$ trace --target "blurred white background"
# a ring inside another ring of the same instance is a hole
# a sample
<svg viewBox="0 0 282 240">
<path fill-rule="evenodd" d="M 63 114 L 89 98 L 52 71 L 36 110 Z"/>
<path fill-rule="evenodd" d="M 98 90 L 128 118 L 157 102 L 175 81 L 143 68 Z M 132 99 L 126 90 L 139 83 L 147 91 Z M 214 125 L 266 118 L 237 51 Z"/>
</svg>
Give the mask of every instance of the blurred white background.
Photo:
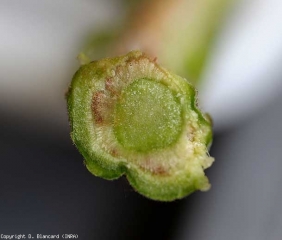
<svg viewBox="0 0 282 240">
<path fill-rule="evenodd" d="M 0 16 L 0 50 L 2 57 L 0 61 L 0 69 L 1 73 L 0 84 L 0 101 L 1 107 L 11 112 L 16 114 L 20 113 L 28 118 L 36 118 L 48 123 L 56 124 L 59 127 L 66 126 L 66 106 L 64 95 L 73 76 L 79 65 L 76 58 L 83 47 L 85 39 L 90 32 L 100 29 L 106 26 L 117 18 L 117 14 L 121 11 L 121 6 L 115 0 L 107 1 L 98 0 L 92 1 L 85 0 L 79 1 L 64 1 L 60 0 L 55 3 L 51 1 L 35 1 L 33 0 L 21 1 L 14 0 L 10 1 L 1 1 Z"/>
<path fill-rule="evenodd" d="M 231 13 L 219 37 L 208 64 L 203 81 L 203 88 L 200 92 L 204 107 L 213 116 L 216 129 L 221 129 L 240 122 L 244 118 L 267 106 L 270 100 L 277 96 L 282 91 L 282 83 L 281 79 L 282 71 L 281 67 L 282 57 L 282 2 L 278 0 L 246 0 L 239 1 Z"/>
<path fill-rule="evenodd" d="M 120 19 L 125 14 L 119 1 L 110 0 L 106 1 L 99 0 L 91 1 L 87 0 L 77 1 L 57 1 L 55 5 L 52 1 L 5 1 L 1 2 L 0 17 L 0 50 L 2 57 L 0 64 L 1 73 L 0 84 L 0 103 L 2 108 L 32 117 L 42 116 L 43 119 L 62 126 L 65 125 L 65 101 L 62 97 L 73 74 L 79 66 L 76 57 L 83 47 L 86 36 L 91 32 L 97 31 Z M 281 92 L 280 67 L 282 52 L 282 3 L 278 0 L 246 0 L 237 2 L 217 40 L 207 65 L 200 91 L 200 99 L 203 108 L 213 116 L 216 130 L 236 124 L 241 119 L 266 105 L 277 93 Z"/>
</svg>

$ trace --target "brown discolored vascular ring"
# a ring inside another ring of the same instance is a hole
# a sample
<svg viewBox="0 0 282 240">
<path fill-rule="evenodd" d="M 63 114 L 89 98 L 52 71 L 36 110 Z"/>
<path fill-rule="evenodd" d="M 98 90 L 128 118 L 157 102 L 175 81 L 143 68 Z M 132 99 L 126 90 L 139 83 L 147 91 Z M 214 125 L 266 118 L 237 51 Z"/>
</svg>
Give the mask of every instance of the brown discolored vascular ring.
<svg viewBox="0 0 282 240">
<path fill-rule="evenodd" d="M 106 96 L 104 92 L 105 91 L 98 91 L 96 92 L 95 92 L 92 98 L 92 101 L 91 108 L 94 115 L 94 117 L 95 123 L 99 124 L 103 124 L 105 121 L 103 112 L 107 106 L 106 100 Z"/>
<path fill-rule="evenodd" d="M 147 159 L 144 163 L 140 164 L 140 166 L 143 170 L 150 171 L 152 174 L 157 175 L 164 176 L 168 176 L 169 174 L 167 170 L 163 166 L 159 165 L 156 166 L 152 164 L 152 160 L 151 159 Z"/>
<path fill-rule="evenodd" d="M 117 95 L 117 92 L 114 86 L 114 82 L 113 78 L 107 78 L 105 82 L 105 89 L 111 93 L 113 95 Z"/>
</svg>

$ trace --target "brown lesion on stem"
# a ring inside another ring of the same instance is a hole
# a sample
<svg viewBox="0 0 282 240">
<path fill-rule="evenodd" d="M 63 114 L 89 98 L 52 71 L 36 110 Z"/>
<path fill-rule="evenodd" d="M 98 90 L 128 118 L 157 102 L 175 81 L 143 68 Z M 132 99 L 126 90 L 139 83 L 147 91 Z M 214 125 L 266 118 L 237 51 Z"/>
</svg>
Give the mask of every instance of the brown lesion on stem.
<svg viewBox="0 0 282 240">
<path fill-rule="evenodd" d="M 92 98 L 92 101 L 91 108 L 94 115 L 94 119 L 96 124 L 100 124 L 100 125 L 108 123 L 107 122 L 107 113 L 109 110 L 109 104 L 107 101 L 107 97 L 104 91 L 100 90 L 102 91 L 99 91 L 95 92 Z"/>
<path fill-rule="evenodd" d="M 110 150 L 110 154 L 114 157 L 118 157 L 119 156 L 118 151 L 118 150 L 114 148 Z"/>
<path fill-rule="evenodd" d="M 105 88 L 109 93 L 110 91 L 111 95 L 117 95 L 118 93 L 115 86 L 114 85 L 114 79 L 112 78 L 106 78 L 105 84 Z"/>
<path fill-rule="evenodd" d="M 187 136 L 189 140 L 189 141 L 194 142 L 195 141 L 195 137 L 196 131 L 195 127 L 191 126 L 190 127 L 188 131 Z"/>
<path fill-rule="evenodd" d="M 166 176 L 170 175 L 169 174 L 169 171 L 163 166 L 159 164 L 153 163 L 155 162 L 151 159 L 146 159 L 144 162 L 139 165 L 141 168 L 143 170 L 151 172 L 153 175 Z"/>
</svg>

